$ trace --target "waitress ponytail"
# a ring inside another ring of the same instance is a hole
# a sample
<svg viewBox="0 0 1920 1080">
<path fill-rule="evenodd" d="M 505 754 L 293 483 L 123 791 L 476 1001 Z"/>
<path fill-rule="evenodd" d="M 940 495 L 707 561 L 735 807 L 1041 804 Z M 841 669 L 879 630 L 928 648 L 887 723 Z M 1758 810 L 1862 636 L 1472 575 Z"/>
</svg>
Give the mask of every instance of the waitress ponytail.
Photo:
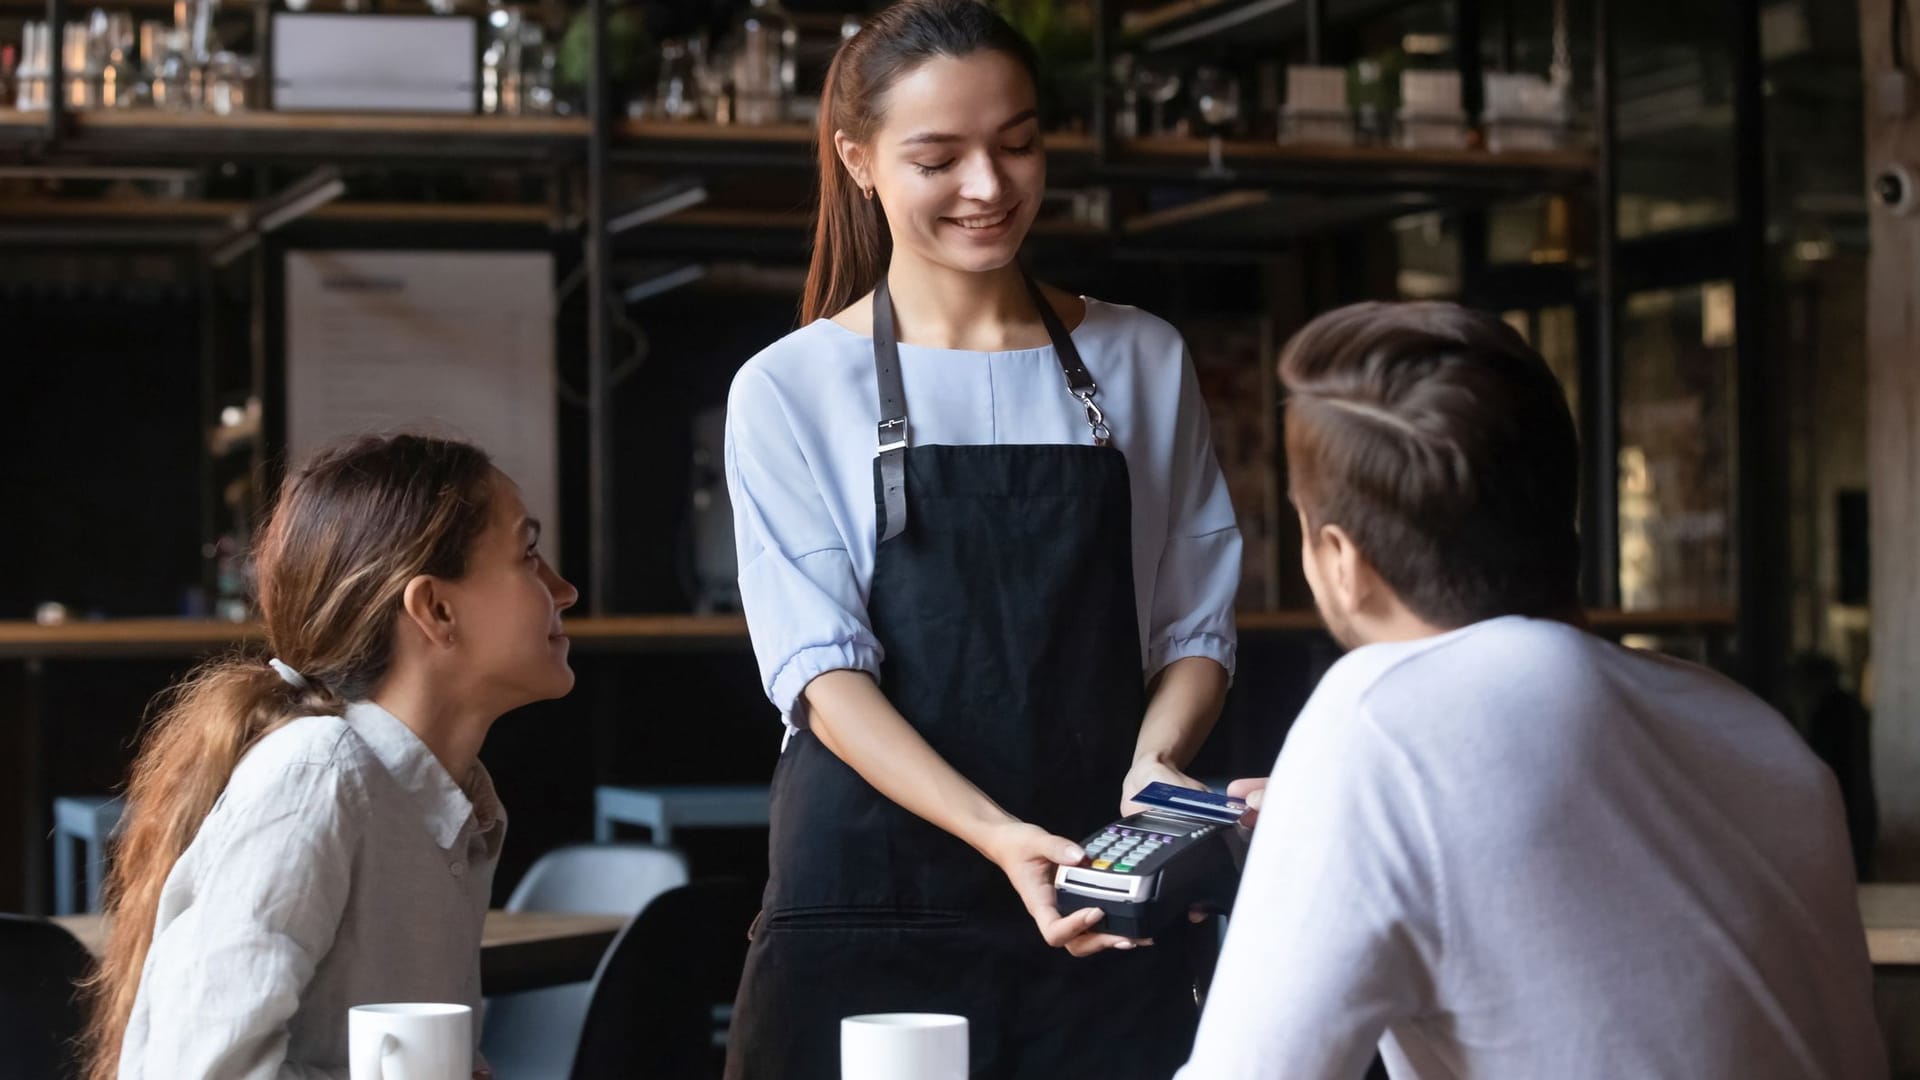
<svg viewBox="0 0 1920 1080">
<path fill-rule="evenodd" d="M 836 119 L 845 111 L 838 107 L 843 97 L 843 69 L 859 64 L 853 44 L 869 32 L 865 30 L 841 47 L 829 67 L 821 97 L 817 136 L 817 152 L 819 173 L 818 204 L 812 254 L 803 294 L 801 317 L 802 324 L 833 316 L 876 284 L 892 244 L 878 203 L 861 191 L 840 160 L 834 140 L 835 131 L 844 127 Z"/>
<path fill-rule="evenodd" d="M 1038 85 L 1038 61 L 1033 45 L 991 8 L 978 0 L 903 0 L 880 11 L 839 48 L 829 68 L 821 98 L 816 139 L 819 180 L 813 247 L 801 305 L 802 324 L 833 316 L 874 287 L 891 256 L 891 238 L 879 201 L 862 191 L 841 161 L 835 141 L 836 132 L 844 132 L 856 142 L 869 145 L 884 113 L 884 97 L 893 84 L 923 62 L 939 56 L 962 58 L 982 50 L 998 51 L 1015 59 Z"/>
</svg>

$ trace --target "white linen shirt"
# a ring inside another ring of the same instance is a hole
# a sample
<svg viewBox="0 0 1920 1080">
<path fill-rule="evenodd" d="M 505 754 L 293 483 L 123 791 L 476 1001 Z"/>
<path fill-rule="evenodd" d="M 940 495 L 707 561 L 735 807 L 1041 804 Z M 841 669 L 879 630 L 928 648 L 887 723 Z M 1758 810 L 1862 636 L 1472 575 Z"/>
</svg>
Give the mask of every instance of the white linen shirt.
<svg viewBox="0 0 1920 1080">
<path fill-rule="evenodd" d="M 822 318 L 783 337 L 747 362 L 733 381 L 727 413 L 725 467 L 734 514 L 741 594 L 765 690 L 790 730 L 805 726 L 803 690 L 814 677 L 837 668 L 864 670 L 878 678 L 885 645 L 874 636 L 866 607 L 878 549 L 874 473 L 878 404 L 871 339 Z M 1129 469 L 1132 507 L 1132 554 L 1142 666 L 1148 680 L 1172 660 L 1203 655 L 1233 671 L 1236 642 L 1234 603 L 1240 574 L 1241 536 L 1212 444 L 1209 417 L 1183 341 L 1172 325 L 1140 310 L 1089 299 L 1083 321 L 1071 333 Z M 899 348 L 912 445 L 1090 444 L 1086 413 L 1069 391 L 1053 346 L 993 352 L 944 349 L 901 343 Z"/>
<path fill-rule="evenodd" d="M 1887 1075 L 1841 802 L 1834 776 L 1779 714 L 1730 680 L 1697 666 L 1618 646 L 1559 622 L 1502 617 L 1421 641 L 1368 645 L 1344 656 L 1324 677 L 1290 732 L 1269 784 L 1191 1060 L 1177 1080 L 1358 1079 L 1377 1045 L 1394 1080 L 1615 1080 L 1882 1080 Z"/>
<path fill-rule="evenodd" d="M 476 763 L 465 793 L 427 747 L 393 715 L 373 703 L 355 703 L 341 716 L 304 716 L 267 735 L 240 760 L 221 797 L 164 883 L 155 930 L 121 1052 L 121 1080 L 319 1080 L 347 1080 L 347 1009 L 357 1004 L 418 1001 L 472 1006 L 476 1044 L 480 1033 L 480 942 L 506 819 L 486 770 Z"/>
</svg>

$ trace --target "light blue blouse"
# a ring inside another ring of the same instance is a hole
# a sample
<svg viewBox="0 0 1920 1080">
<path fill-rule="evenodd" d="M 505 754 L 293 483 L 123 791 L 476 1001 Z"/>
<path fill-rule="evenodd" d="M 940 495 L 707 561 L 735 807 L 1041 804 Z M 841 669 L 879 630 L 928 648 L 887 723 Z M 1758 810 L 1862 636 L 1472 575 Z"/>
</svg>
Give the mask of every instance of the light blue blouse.
<svg viewBox="0 0 1920 1080">
<path fill-rule="evenodd" d="M 732 382 L 726 425 L 725 466 L 735 523 L 741 595 L 764 686 L 790 731 L 806 725 L 803 689 L 817 675 L 843 668 L 879 673 L 885 646 L 872 631 L 866 608 L 877 548 L 873 471 L 878 413 L 871 340 L 823 318 L 785 336 L 748 361 Z M 1174 659 L 1203 655 L 1233 671 L 1236 640 L 1234 602 L 1239 576 L 1242 539 L 1211 441 L 1209 419 L 1183 340 L 1170 324 L 1141 310 L 1089 299 L 1084 321 L 1071 333 L 1129 468 L 1133 516 L 1132 551 L 1143 669 L 1148 680 Z M 1083 410 L 1069 393 L 1053 346 L 990 353 L 900 345 L 912 445 L 1086 444 L 1091 439 Z"/>
</svg>

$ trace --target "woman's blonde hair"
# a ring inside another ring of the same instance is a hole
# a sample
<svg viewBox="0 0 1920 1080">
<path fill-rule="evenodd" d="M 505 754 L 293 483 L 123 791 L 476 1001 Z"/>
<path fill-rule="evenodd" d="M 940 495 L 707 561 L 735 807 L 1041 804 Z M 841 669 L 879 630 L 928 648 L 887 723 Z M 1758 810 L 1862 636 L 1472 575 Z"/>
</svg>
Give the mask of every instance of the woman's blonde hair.
<svg viewBox="0 0 1920 1080">
<path fill-rule="evenodd" d="M 83 987 L 92 1008 L 83 1041 L 87 1080 L 113 1080 L 152 935 L 163 885 L 248 750 L 267 734 L 300 716 L 341 713 L 347 703 L 367 697 L 387 673 L 403 590 L 419 574 L 458 579 L 488 520 L 493 471 L 486 453 L 463 442 L 412 435 L 362 438 L 319 454 L 288 478 L 256 548 L 257 599 L 266 639 L 264 653 L 244 651 L 205 663 L 162 696 L 129 776 L 123 829 L 115 843 L 103 899 L 111 928 L 103 959 Z M 296 689 L 268 666 L 267 656 L 277 657 L 304 676 L 308 686 Z"/>
</svg>

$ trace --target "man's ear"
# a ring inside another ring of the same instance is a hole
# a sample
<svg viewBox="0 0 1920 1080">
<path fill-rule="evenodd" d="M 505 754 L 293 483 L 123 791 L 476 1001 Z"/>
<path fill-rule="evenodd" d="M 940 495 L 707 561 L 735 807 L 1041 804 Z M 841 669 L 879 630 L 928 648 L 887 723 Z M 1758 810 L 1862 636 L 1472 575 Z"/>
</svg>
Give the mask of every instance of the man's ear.
<svg viewBox="0 0 1920 1080">
<path fill-rule="evenodd" d="M 1368 593 L 1365 573 L 1369 568 L 1349 534 L 1340 525 L 1328 523 L 1320 527 L 1318 540 L 1326 554 L 1323 563 L 1327 586 L 1339 600 L 1341 608 L 1348 611 L 1357 611 Z"/>
<path fill-rule="evenodd" d="M 1329 544 L 1334 544 L 1333 571 L 1349 612 L 1381 617 L 1399 603 L 1398 596 L 1350 536 L 1339 525 L 1326 525 L 1325 529 Z"/>
<path fill-rule="evenodd" d="M 403 591 L 402 604 L 403 615 L 431 645 L 452 646 L 455 638 L 454 613 L 447 591 L 440 580 L 430 575 L 419 575 L 410 580 Z"/>
</svg>

